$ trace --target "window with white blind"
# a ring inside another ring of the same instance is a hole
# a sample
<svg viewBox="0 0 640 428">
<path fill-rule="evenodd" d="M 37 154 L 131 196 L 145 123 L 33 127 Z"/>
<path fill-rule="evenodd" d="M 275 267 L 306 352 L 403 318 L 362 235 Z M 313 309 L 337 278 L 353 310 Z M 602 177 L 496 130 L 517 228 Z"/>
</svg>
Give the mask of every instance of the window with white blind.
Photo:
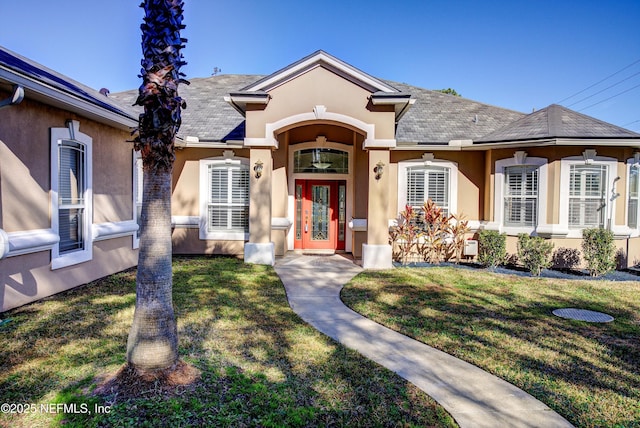
<svg viewBox="0 0 640 428">
<path fill-rule="evenodd" d="M 406 177 L 406 204 L 420 209 L 429 198 L 448 215 L 451 211 L 449 201 L 450 186 L 449 185 L 449 168 L 436 166 L 416 166 L 407 168 Z"/>
<path fill-rule="evenodd" d="M 242 166 L 223 166 L 209 165 L 210 199 L 208 205 L 208 230 L 211 232 L 219 230 L 241 232 L 248 232 L 249 186 L 249 173 L 247 168 Z"/>
<path fill-rule="evenodd" d="M 504 225 L 518 227 L 523 226 L 535 227 L 537 223 L 538 203 L 538 167 L 533 165 L 518 165 L 504 168 L 505 185 L 504 190 Z"/>
<path fill-rule="evenodd" d="M 640 165 L 636 163 L 630 166 L 629 173 L 629 177 L 628 208 L 628 227 L 633 228 L 638 228 L 638 220 L 640 207 L 638 202 L 639 198 L 640 178 Z"/>
<path fill-rule="evenodd" d="M 398 212 L 403 211 L 407 205 L 420 209 L 429 198 L 447 214 L 457 213 L 457 206 L 458 166 L 456 162 L 434 158 L 433 154 L 425 153 L 421 159 L 417 159 L 398 162 Z"/>
<path fill-rule="evenodd" d="M 570 228 L 578 228 L 603 227 L 606 213 L 606 192 L 607 166 L 599 164 L 570 164 L 569 180 L 568 223 Z"/>
<path fill-rule="evenodd" d="M 59 237 L 59 254 L 63 254 L 84 249 L 85 241 L 84 231 L 85 193 L 86 189 L 85 176 L 85 154 L 84 145 L 73 141 L 63 140 L 59 146 L 58 196 Z"/>
<path fill-rule="evenodd" d="M 79 121 L 70 121 L 67 128 L 51 128 L 51 167 L 52 199 L 52 229 L 59 237 L 59 244 L 52 249 L 52 270 L 90 260 L 92 256 L 92 243 L 91 224 L 92 214 L 91 180 L 92 174 L 91 155 L 92 139 L 86 135 L 79 132 Z"/>
<path fill-rule="evenodd" d="M 202 205 L 201 212 L 200 239 L 237 240 L 245 240 L 249 231 L 249 181 L 250 177 L 248 163 L 243 160 L 224 161 L 214 160 L 202 160 L 201 165 L 201 199 Z"/>
<path fill-rule="evenodd" d="M 532 234 L 546 233 L 549 229 L 546 216 L 547 210 L 548 186 L 548 162 L 547 158 L 529 156 L 526 151 L 515 151 L 511 157 L 495 160 L 494 193 L 494 220 L 485 226 L 490 230 L 497 230 L 511 236 L 515 236 L 521 233 Z"/>
</svg>

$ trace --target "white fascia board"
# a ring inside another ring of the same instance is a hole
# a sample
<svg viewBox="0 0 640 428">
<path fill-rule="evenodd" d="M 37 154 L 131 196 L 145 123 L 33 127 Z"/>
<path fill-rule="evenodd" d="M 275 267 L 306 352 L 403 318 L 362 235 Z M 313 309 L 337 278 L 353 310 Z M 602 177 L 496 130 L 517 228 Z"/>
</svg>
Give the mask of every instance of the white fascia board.
<svg viewBox="0 0 640 428">
<path fill-rule="evenodd" d="M 363 150 L 375 148 L 387 148 L 392 149 L 396 147 L 396 139 L 372 139 L 366 138 L 363 143 Z"/>
<path fill-rule="evenodd" d="M 454 140 L 450 140 L 448 143 L 449 146 L 458 147 L 470 146 L 473 144 L 473 140 L 469 139 L 464 140 L 458 139 Z"/>
<path fill-rule="evenodd" d="M 589 146 L 640 147 L 640 140 L 628 139 L 573 139 L 553 138 L 555 139 L 533 140 L 528 140 L 504 142 L 492 143 L 480 143 L 465 147 L 464 150 L 485 150 L 503 148 L 521 148 L 532 147 L 555 146 Z"/>
<path fill-rule="evenodd" d="M 403 96 L 383 96 L 381 97 L 374 94 L 370 98 L 373 105 L 383 106 L 384 105 L 393 105 L 396 117 L 396 124 L 400 119 L 417 100 L 406 94 Z"/>
<path fill-rule="evenodd" d="M 37 95 L 33 99 L 40 101 L 44 101 L 48 104 L 57 107 L 69 110 L 91 119 L 117 127 L 117 128 L 129 130 L 138 126 L 137 120 L 116 113 L 100 107 L 94 104 L 79 98 L 38 81 L 12 72 L 3 67 L 0 67 L 0 79 L 4 79 L 13 84 L 19 85 L 25 88 L 27 97 L 29 98 L 29 91 Z"/>
<path fill-rule="evenodd" d="M 416 100 L 412 98 L 408 97 L 380 97 L 372 96 L 371 101 L 373 105 L 385 105 L 408 104 L 414 104 Z"/>
<path fill-rule="evenodd" d="M 368 86 L 373 88 L 378 91 L 386 92 L 390 93 L 397 92 L 397 90 L 377 79 L 323 52 L 319 52 L 303 61 L 286 68 L 255 84 L 246 88 L 247 91 L 263 90 L 267 91 L 277 87 L 291 80 L 301 74 L 322 66 L 323 63 L 334 69 L 339 74 L 351 80 L 359 81 Z"/>
<path fill-rule="evenodd" d="M 464 150 L 487 150 L 491 149 L 512 148 L 520 148 L 535 147 L 556 145 L 556 139 L 550 139 L 548 140 L 532 140 L 511 142 L 489 143 L 478 143 L 467 146 L 464 147 Z"/>
<path fill-rule="evenodd" d="M 419 145 L 415 144 L 417 145 L 407 146 L 403 145 L 394 147 L 392 150 L 403 151 L 461 151 L 463 150 L 462 146 L 438 145 Z"/>
<path fill-rule="evenodd" d="M 176 141 L 176 147 L 183 148 L 242 148 L 245 141 L 241 140 L 213 141 L 207 140 L 201 140 L 197 137 L 192 136 L 188 136 L 181 140 L 180 142 Z"/>
<path fill-rule="evenodd" d="M 592 146 L 623 146 L 640 147 L 640 139 L 623 139 L 625 138 L 617 139 L 591 139 L 587 138 L 583 139 L 567 139 L 559 138 L 555 140 L 555 145 L 574 145 L 583 146 L 587 145 Z"/>
<path fill-rule="evenodd" d="M 251 147 L 260 148 L 272 148 L 279 149 L 279 141 L 274 138 L 245 138 L 244 143 L 244 147 L 251 148 Z"/>
<path fill-rule="evenodd" d="M 267 94 L 257 94 L 255 95 L 238 93 L 234 93 L 224 97 L 225 101 L 228 99 L 233 102 L 240 104 L 260 104 L 267 105 L 271 97 Z"/>
</svg>

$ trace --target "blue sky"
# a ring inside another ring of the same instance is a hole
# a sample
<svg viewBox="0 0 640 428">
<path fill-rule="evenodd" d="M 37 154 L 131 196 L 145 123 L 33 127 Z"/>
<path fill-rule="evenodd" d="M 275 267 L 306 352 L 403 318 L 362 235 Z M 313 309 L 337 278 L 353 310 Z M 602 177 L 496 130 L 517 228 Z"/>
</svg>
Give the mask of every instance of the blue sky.
<svg viewBox="0 0 640 428">
<path fill-rule="evenodd" d="M 317 50 L 321 49 L 374 76 L 430 89 L 454 88 L 465 97 L 486 103 L 525 112 L 559 102 L 616 73 L 613 77 L 561 103 L 589 115 L 640 132 L 640 0 L 474 1 L 333 0 L 315 1 L 185 0 L 185 37 L 190 39 L 183 53 L 188 65 L 183 68 L 189 78 L 210 76 L 215 66 L 221 68 L 223 74 L 269 74 Z M 90 1 L 86 0 L 0 0 L 0 45 L 32 59 L 97 89 L 105 86 L 113 92 L 137 88 L 141 53 L 139 28 L 143 15 L 139 0 Z"/>
</svg>

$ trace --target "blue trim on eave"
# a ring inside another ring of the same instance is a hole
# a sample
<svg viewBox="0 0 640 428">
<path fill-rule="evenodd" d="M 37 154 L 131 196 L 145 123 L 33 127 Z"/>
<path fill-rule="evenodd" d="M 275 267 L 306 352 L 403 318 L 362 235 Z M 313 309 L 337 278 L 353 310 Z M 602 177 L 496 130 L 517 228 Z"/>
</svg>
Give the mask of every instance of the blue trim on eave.
<svg viewBox="0 0 640 428">
<path fill-rule="evenodd" d="M 36 64 L 28 62 L 0 48 L 0 65 L 3 65 L 17 73 L 36 80 L 42 83 L 52 86 L 56 89 L 80 98 L 104 109 L 133 120 L 137 120 L 137 118 L 115 106 L 100 99 L 85 90 L 73 82 L 65 79 L 52 73 L 44 68 L 40 68 Z"/>
</svg>

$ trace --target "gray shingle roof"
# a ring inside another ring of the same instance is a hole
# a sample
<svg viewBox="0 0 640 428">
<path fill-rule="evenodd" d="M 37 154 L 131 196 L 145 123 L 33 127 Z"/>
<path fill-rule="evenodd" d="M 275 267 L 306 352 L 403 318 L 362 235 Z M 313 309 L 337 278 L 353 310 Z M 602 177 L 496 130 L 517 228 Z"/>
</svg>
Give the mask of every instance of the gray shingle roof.
<svg viewBox="0 0 640 428">
<path fill-rule="evenodd" d="M 518 120 L 495 132 L 486 135 L 477 141 L 479 143 L 563 138 L 615 139 L 640 139 L 640 134 L 625 129 L 576 112 L 560 105 L 553 104 L 545 108 L 530 114 Z"/>
<path fill-rule="evenodd" d="M 392 81 L 383 81 L 403 93 L 408 93 L 417 101 L 402 117 L 397 125 L 396 138 L 398 145 L 446 145 L 451 140 L 472 140 L 476 143 L 529 140 L 552 138 L 640 138 L 640 134 L 598 120 L 557 105 L 553 105 L 528 115 L 511 110 L 497 107 L 467 99 Z M 215 141 L 242 140 L 245 135 L 245 121 L 241 114 L 225 101 L 224 97 L 258 81 L 265 76 L 256 75 L 220 75 L 211 77 L 190 79 L 191 84 L 180 86 L 180 95 L 187 101 L 187 107 L 182 114 L 183 122 L 178 135 L 182 138 L 189 136 L 197 137 L 202 141 Z M 132 104 L 137 96 L 137 90 L 109 95 L 114 99 Z"/>
<path fill-rule="evenodd" d="M 217 142 L 231 140 L 241 140 L 245 138 L 244 117 L 225 101 L 224 97 L 260 79 L 263 76 L 249 75 L 218 75 L 205 78 L 197 78 L 189 79 L 191 85 L 180 85 L 179 94 L 187 102 L 187 108 L 182 111 L 182 124 L 179 131 L 179 137 L 184 138 L 188 136 L 197 137 L 202 141 L 212 141 Z M 109 95 L 112 97 L 133 105 L 138 95 L 138 90 L 134 90 Z"/>
<path fill-rule="evenodd" d="M 403 92 L 410 93 L 416 101 L 406 114 L 402 117 L 397 126 L 396 139 L 399 144 L 446 144 L 451 140 L 477 139 L 523 117 L 523 113 L 501 108 L 459 97 L 400 83 L 388 82 Z"/>
<path fill-rule="evenodd" d="M 453 139 L 475 139 L 501 128 L 525 115 L 521 113 L 496 107 L 474 101 L 400 83 L 384 81 L 404 93 L 409 93 L 417 101 L 401 119 L 398 125 L 396 138 L 399 144 L 446 144 Z M 202 141 L 224 141 L 244 138 L 244 118 L 224 100 L 224 96 L 238 91 L 264 77 L 256 75 L 220 75 L 211 77 L 190 79 L 190 86 L 180 86 L 180 95 L 187 101 L 187 108 L 182 113 L 183 122 L 179 133 L 180 137 L 193 136 L 197 137 Z M 133 104 L 137 96 L 137 90 L 109 95 L 110 97 Z"/>
</svg>

